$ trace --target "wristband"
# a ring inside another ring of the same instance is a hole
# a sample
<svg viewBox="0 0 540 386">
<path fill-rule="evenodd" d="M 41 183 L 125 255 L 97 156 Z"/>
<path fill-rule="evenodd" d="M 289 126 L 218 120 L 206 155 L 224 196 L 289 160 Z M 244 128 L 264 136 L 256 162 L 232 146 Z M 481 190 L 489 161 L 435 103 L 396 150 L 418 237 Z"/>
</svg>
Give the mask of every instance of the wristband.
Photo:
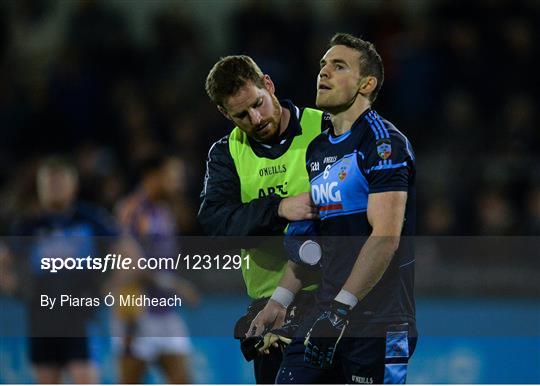
<svg viewBox="0 0 540 386">
<path fill-rule="evenodd" d="M 294 293 L 287 289 L 283 287 L 278 286 L 274 291 L 270 299 L 271 299 L 279 303 L 284 307 L 287 308 L 292 302 L 295 296 Z"/>
<path fill-rule="evenodd" d="M 343 289 L 341 289 L 341 290 L 335 298 L 334 300 L 347 305 L 351 308 L 350 309 L 354 308 L 358 302 L 358 298 L 353 294 Z"/>
</svg>

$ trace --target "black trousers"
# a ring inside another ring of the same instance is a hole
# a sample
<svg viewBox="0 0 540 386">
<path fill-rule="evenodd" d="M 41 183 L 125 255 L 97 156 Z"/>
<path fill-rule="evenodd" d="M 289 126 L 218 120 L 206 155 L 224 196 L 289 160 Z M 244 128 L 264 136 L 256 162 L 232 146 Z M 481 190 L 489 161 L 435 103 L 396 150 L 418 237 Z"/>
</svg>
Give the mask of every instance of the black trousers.
<svg viewBox="0 0 540 386">
<path fill-rule="evenodd" d="M 266 355 L 260 355 L 254 359 L 254 369 L 255 379 L 257 384 L 274 384 L 283 359 L 283 354 L 280 348 L 270 348 L 270 354 Z"/>
</svg>

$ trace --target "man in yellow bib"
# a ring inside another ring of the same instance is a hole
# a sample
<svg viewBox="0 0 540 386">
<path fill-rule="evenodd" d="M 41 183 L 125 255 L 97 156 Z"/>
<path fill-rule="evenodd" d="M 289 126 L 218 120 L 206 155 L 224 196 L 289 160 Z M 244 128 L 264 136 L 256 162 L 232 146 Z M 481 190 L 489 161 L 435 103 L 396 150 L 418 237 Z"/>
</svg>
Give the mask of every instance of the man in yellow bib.
<svg viewBox="0 0 540 386">
<path fill-rule="evenodd" d="M 283 235 L 285 229 L 290 222 L 315 219 L 318 215 L 309 195 L 309 183 L 305 165 L 305 156 L 307 145 L 331 124 L 329 118 L 319 110 L 298 107 L 288 100 L 279 101 L 275 94 L 275 87 L 269 75 L 264 74 L 255 62 L 248 56 L 239 55 L 222 58 L 214 65 L 206 79 L 206 91 L 221 113 L 236 125 L 232 132 L 213 144 L 209 150 L 204 186 L 201 196 L 202 202 L 198 215 L 199 222 L 207 234 L 223 236 L 262 236 Z M 248 295 L 253 300 L 246 315 L 237 324 L 235 336 L 240 339 L 246 333 L 251 321 L 264 306 L 279 282 L 285 269 L 287 258 L 282 251 L 272 253 L 251 249 L 249 270 L 244 265 L 242 271 Z M 273 383 L 282 358 L 280 349 L 271 348 L 269 355 L 255 355 L 254 362 L 256 383 Z M 290 304 L 290 309 L 298 304 Z"/>
</svg>

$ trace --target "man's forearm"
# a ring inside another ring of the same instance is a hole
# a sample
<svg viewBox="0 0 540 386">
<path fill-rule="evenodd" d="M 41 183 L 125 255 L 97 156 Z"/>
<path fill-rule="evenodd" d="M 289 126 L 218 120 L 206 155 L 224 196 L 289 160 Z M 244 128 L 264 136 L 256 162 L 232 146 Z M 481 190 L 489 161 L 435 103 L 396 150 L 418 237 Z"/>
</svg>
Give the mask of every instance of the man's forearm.
<svg viewBox="0 0 540 386">
<path fill-rule="evenodd" d="M 284 274 L 278 286 L 285 288 L 295 294 L 303 287 L 303 281 L 304 281 L 301 269 L 303 268 L 291 261 L 288 261 Z"/>
<path fill-rule="evenodd" d="M 280 282 L 265 307 L 257 315 L 252 322 L 246 335 L 248 337 L 261 335 L 270 325 L 274 328 L 280 328 L 283 324 L 287 308 L 292 302 L 296 294 L 302 287 L 302 280 L 300 272 L 297 268 L 301 268 L 294 263 L 289 261 L 283 276 Z"/>
<path fill-rule="evenodd" d="M 269 235 L 281 233 L 286 225 L 286 220 L 282 219 L 277 216 L 277 209 L 280 201 L 280 197 L 271 197 L 264 199 L 258 199 L 246 204 L 241 203 L 239 199 L 225 198 L 220 198 L 221 201 L 204 201 L 198 214 L 198 220 L 206 233 L 217 236 L 244 236 L 265 234 Z"/>
<path fill-rule="evenodd" d="M 358 300 L 363 299 L 379 281 L 385 272 L 399 245 L 399 237 L 391 236 L 375 236 L 371 235 L 362 248 L 350 274 L 343 287 L 344 290 L 356 296 Z"/>
</svg>

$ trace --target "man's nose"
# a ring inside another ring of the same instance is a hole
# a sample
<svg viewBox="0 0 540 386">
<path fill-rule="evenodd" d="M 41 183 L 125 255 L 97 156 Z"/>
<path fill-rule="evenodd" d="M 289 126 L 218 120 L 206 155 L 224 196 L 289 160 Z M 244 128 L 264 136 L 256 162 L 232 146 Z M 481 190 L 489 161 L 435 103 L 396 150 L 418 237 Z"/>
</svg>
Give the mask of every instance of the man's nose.
<svg viewBox="0 0 540 386">
<path fill-rule="evenodd" d="M 327 67 L 328 66 L 324 66 L 320 69 L 319 74 L 319 78 L 322 79 L 327 78 L 329 77 L 329 73 Z"/>
<path fill-rule="evenodd" d="M 251 109 L 249 113 L 251 123 L 254 125 L 258 125 L 261 121 L 261 116 L 259 112 L 255 109 Z"/>
</svg>

